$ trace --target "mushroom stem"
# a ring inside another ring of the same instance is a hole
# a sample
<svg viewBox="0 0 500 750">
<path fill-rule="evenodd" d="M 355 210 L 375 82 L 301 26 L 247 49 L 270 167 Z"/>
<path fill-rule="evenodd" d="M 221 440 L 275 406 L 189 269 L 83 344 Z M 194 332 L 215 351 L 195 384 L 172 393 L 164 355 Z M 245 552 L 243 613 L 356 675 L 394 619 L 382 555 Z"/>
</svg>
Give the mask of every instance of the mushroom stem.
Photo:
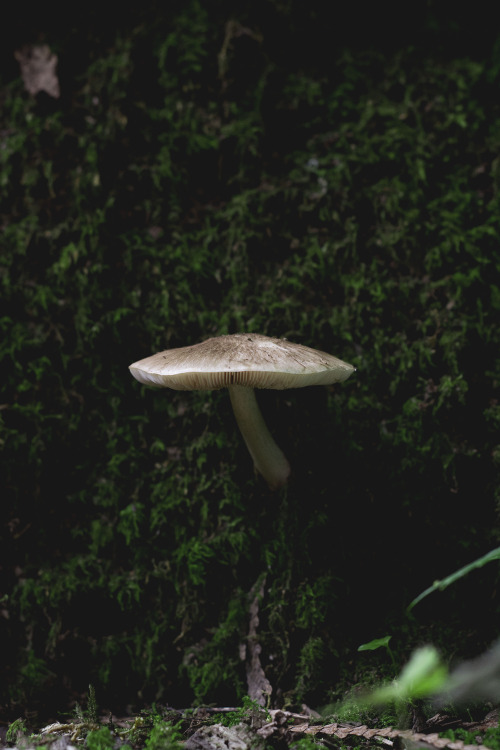
<svg viewBox="0 0 500 750">
<path fill-rule="evenodd" d="M 230 385 L 228 388 L 235 417 L 245 442 L 254 462 L 255 469 L 262 475 L 272 490 L 278 489 L 286 484 L 290 471 L 290 466 L 285 456 L 274 440 L 267 427 L 257 402 L 253 388 L 237 385 Z"/>
</svg>

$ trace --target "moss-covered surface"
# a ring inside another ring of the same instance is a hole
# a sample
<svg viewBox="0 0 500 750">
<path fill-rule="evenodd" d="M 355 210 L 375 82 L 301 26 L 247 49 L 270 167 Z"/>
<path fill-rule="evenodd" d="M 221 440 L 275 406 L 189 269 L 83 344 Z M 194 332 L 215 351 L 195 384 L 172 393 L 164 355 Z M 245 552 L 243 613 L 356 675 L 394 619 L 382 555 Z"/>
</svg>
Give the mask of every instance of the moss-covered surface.
<svg viewBox="0 0 500 750">
<path fill-rule="evenodd" d="M 383 654 L 357 653 L 358 644 L 389 633 L 398 664 L 421 642 L 433 642 L 452 660 L 480 653 L 498 632 L 498 570 L 495 562 L 405 614 L 405 607 L 421 590 L 498 545 L 500 314 L 499 251 L 500 50 L 486 24 L 481 36 L 462 19 L 451 24 L 429 3 L 425 17 L 405 27 L 400 42 L 353 29 L 347 10 L 331 36 L 316 3 L 190 3 L 146 4 L 106 22 L 93 4 L 69 21 L 66 16 L 20 21 L 2 47 L 0 150 L 0 313 L 2 496 L 0 583 L 0 705 L 15 718 L 24 709 L 47 711 L 80 698 L 91 681 L 108 707 L 162 700 L 178 707 L 206 701 L 234 705 L 247 691 L 240 646 L 248 634 L 249 598 L 256 582 L 265 580 L 260 616 L 261 657 L 277 706 L 326 703 L 370 672 L 388 674 L 393 667 Z M 156 351 L 242 330 L 275 335 L 331 352 L 358 367 L 343 386 L 259 394 L 265 417 L 294 468 L 288 489 L 274 495 L 255 479 L 225 393 L 150 392 L 130 378 L 128 364 Z M 59 55 L 60 99 L 24 92 L 13 51 L 17 44 L 43 40 Z M 368 17 L 380 33 L 384 19 Z"/>
</svg>

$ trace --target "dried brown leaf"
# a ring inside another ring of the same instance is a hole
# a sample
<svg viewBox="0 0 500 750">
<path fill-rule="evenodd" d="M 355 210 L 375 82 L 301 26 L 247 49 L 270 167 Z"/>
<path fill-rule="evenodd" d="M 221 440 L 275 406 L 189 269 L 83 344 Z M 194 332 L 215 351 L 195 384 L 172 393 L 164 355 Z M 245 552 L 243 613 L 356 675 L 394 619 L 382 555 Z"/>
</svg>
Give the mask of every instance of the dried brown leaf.
<svg viewBox="0 0 500 750">
<path fill-rule="evenodd" d="M 480 750 L 490 750 L 483 745 L 468 746 L 461 741 L 453 741 L 446 738 L 442 738 L 435 732 L 427 734 L 422 732 L 415 733 L 410 730 L 398 730 L 391 727 L 370 729 L 365 725 L 354 727 L 347 725 L 342 726 L 336 723 L 323 726 L 313 725 L 304 723 L 289 728 L 290 733 L 297 735 L 321 735 L 334 736 L 339 739 L 345 739 L 352 735 L 368 740 L 376 738 L 387 743 L 389 738 L 400 738 L 415 743 L 420 747 L 432 747 L 438 750 Z"/>
<path fill-rule="evenodd" d="M 25 45 L 20 50 L 16 50 L 14 54 L 20 66 L 21 74 L 26 90 L 33 96 L 43 91 L 53 98 L 59 98 L 60 94 L 60 87 L 56 72 L 58 59 L 56 55 L 52 53 L 48 45 Z"/>
</svg>

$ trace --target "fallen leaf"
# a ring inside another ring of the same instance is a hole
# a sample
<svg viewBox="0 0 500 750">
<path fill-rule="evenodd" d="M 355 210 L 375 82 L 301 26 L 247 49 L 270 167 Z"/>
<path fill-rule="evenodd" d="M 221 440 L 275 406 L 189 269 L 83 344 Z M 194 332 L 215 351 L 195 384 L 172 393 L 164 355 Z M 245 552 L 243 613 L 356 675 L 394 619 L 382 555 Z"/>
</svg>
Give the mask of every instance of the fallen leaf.
<svg viewBox="0 0 500 750">
<path fill-rule="evenodd" d="M 377 739 L 391 746 L 395 744 L 388 739 L 402 738 L 416 744 L 415 748 L 434 748 L 438 750 L 489 750 L 483 744 L 473 745 L 466 745 L 461 740 L 455 741 L 439 737 L 438 733 L 416 733 L 409 730 L 400 730 L 390 727 L 369 729 L 366 725 L 355 727 L 335 723 L 323 726 L 304 723 L 288 728 L 291 736 L 316 735 L 321 739 L 322 736 L 333 736 L 339 739 L 345 739 L 350 736 L 360 737 L 366 740 Z"/>
<path fill-rule="evenodd" d="M 20 66 L 21 74 L 26 90 L 33 96 L 43 91 L 53 98 L 59 98 L 60 94 L 60 90 L 59 81 L 57 77 L 56 70 L 58 59 L 56 55 L 52 53 L 48 45 L 25 45 L 20 50 L 16 50 L 14 54 Z"/>
</svg>

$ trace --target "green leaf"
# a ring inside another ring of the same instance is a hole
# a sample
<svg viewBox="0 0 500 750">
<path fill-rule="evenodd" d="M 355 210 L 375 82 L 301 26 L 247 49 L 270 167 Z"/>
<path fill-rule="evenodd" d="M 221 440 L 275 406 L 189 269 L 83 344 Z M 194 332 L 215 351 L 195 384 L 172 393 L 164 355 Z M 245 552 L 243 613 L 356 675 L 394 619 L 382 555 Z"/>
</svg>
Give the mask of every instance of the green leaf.
<svg viewBox="0 0 500 750">
<path fill-rule="evenodd" d="M 370 651 L 375 650 L 381 647 L 388 647 L 389 642 L 392 636 L 389 635 L 381 638 L 375 639 L 367 643 L 363 644 L 358 647 L 358 651 Z"/>
<path fill-rule="evenodd" d="M 365 699 L 365 703 L 374 704 L 386 703 L 393 700 L 400 701 L 409 701 L 427 696 L 439 691 L 447 679 L 447 669 L 442 663 L 437 650 L 431 646 L 425 646 L 415 651 L 407 664 L 403 669 L 398 679 L 387 685 L 382 687 L 375 691 Z"/>
</svg>

